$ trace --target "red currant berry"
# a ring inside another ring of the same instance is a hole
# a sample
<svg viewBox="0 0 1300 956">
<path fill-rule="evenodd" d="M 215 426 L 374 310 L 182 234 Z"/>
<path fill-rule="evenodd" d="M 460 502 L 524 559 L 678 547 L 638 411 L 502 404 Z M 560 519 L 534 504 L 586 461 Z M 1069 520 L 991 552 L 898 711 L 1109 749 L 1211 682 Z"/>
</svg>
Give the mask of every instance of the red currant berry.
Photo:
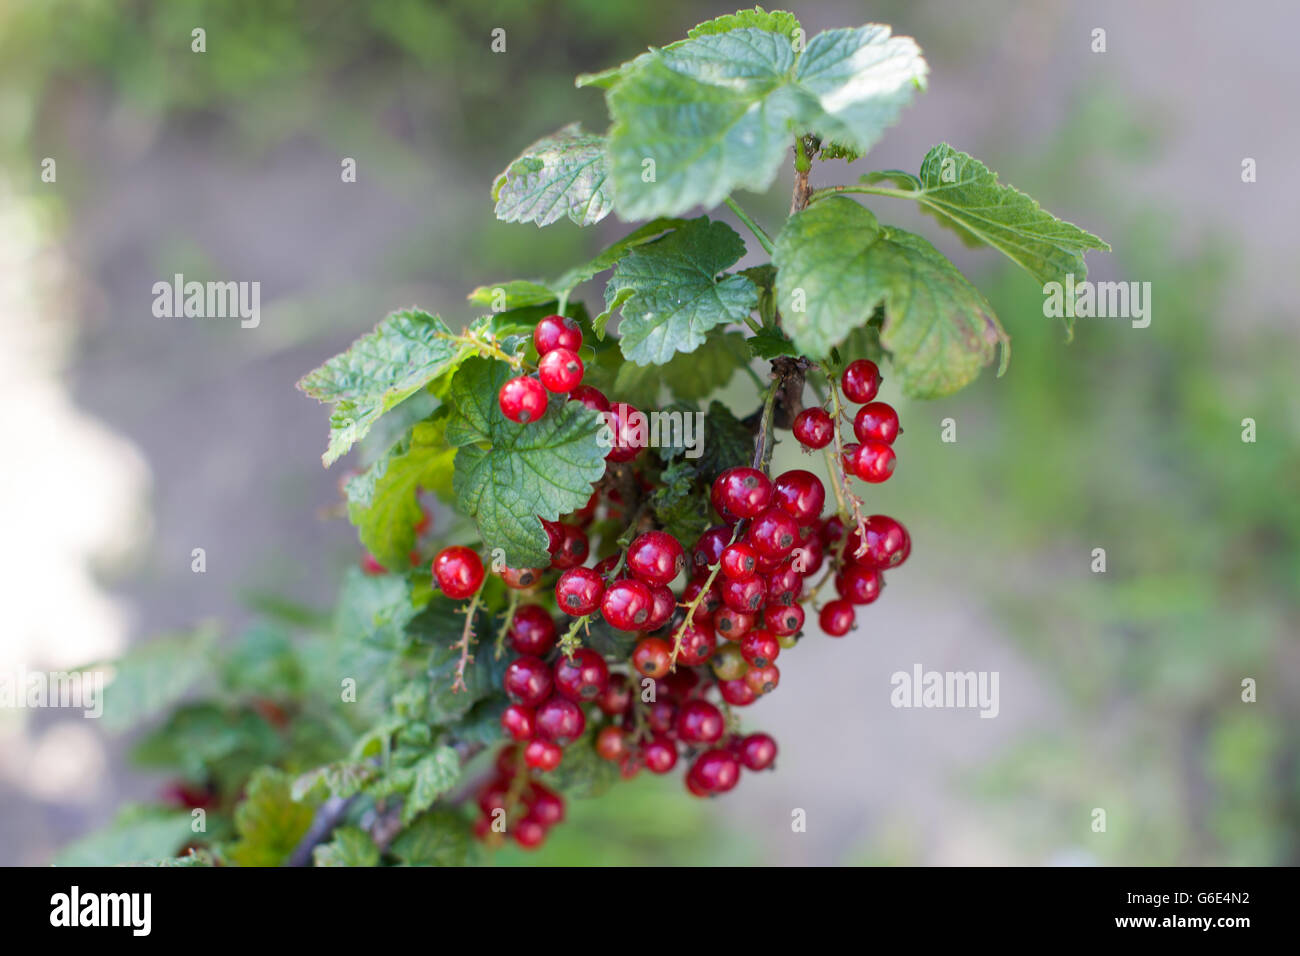
<svg viewBox="0 0 1300 956">
<path fill-rule="evenodd" d="M 601 655 L 587 648 L 579 648 L 571 658 L 561 655 L 554 664 L 554 682 L 556 692 L 577 703 L 587 703 L 599 697 L 608 684 L 609 674 L 607 664 Z"/>
<path fill-rule="evenodd" d="M 674 728 L 676 716 L 676 706 L 670 701 L 666 699 L 658 699 L 650 705 L 645 714 L 647 724 L 653 732 L 668 734 Z"/>
<path fill-rule="evenodd" d="M 564 571 L 557 582 L 555 591 L 557 604 L 562 611 L 574 617 L 590 614 L 600 607 L 605 588 L 602 577 L 593 569 L 578 567 Z"/>
<path fill-rule="evenodd" d="M 504 689 L 509 697 L 514 701 L 530 707 L 535 707 L 550 697 L 553 687 L 553 680 L 551 670 L 540 658 L 530 655 L 521 655 L 506 668 L 503 680 Z"/>
<path fill-rule="evenodd" d="M 725 729 L 725 719 L 717 707 L 706 701 L 697 699 L 686 702 L 679 708 L 676 723 L 677 736 L 681 741 L 692 744 L 706 744 L 713 743 L 720 739 Z"/>
<path fill-rule="evenodd" d="M 619 554 L 614 554 L 602 559 L 596 563 L 593 570 L 604 580 L 609 579 L 618 563 L 619 559 Z M 623 571 L 619 573 L 617 580 L 627 576 Z"/>
<path fill-rule="evenodd" d="M 569 392 L 569 401 L 577 401 L 592 410 L 603 413 L 610 411 L 610 403 L 604 394 L 599 390 L 591 386 L 579 385 Z"/>
<path fill-rule="evenodd" d="M 724 639 L 731 641 L 737 641 L 753 628 L 755 621 L 755 614 L 735 610 L 730 607 L 721 607 L 713 616 L 713 625 L 716 633 Z"/>
<path fill-rule="evenodd" d="M 856 474 L 856 465 L 857 455 L 860 448 L 860 444 L 856 442 L 845 443 L 842 447 L 841 462 L 844 472 L 848 475 L 852 475 Z"/>
<path fill-rule="evenodd" d="M 765 510 L 772 498 L 773 490 L 771 481 L 759 470 L 748 467 L 736 467 L 725 470 L 715 479 L 711 492 L 712 503 L 722 517 L 754 518 Z"/>
<path fill-rule="evenodd" d="M 669 672 L 672 652 L 671 646 L 664 639 L 649 637 L 639 641 L 634 650 L 632 658 L 633 666 L 641 675 L 657 679 L 664 677 Z"/>
<path fill-rule="evenodd" d="M 551 525 L 547 528 L 549 536 L 552 526 L 555 530 L 558 540 L 553 538 L 548 544 L 548 550 L 552 558 L 551 567 L 564 570 L 576 567 L 584 563 L 589 554 L 589 542 L 586 532 L 576 525 L 564 523 L 551 523 L 543 521 L 543 525 Z"/>
<path fill-rule="evenodd" d="M 439 587 L 446 596 L 455 600 L 461 600 L 469 597 L 478 591 L 484 579 L 484 569 L 478 554 L 468 547 L 460 546 L 452 546 L 441 550 L 434 560 L 432 567 L 434 577 Z"/>
<path fill-rule="evenodd" d="M 606 423 L 612 433 L 610 452 L 606 454 L 607 459 L 616 462 L 626 462 L 635 459 L 648 443 L 646 419 L 643 413 L 627 403 L 614 403 L 605 415 Z"/>
<path fill-rule="evenodd" d="M 862 535 L 855 528 L 845 546 L 845 557 L 852 562 L 883 569 L 899 566 L 910 553 L 910 537 L 904 527 L 894 519 L 883 515 L 873 515 L 865 519 L 866 543 L 865 551 L 860 557 L 857 553 L 863 543 Z"/>
<path fill-rule="evenodd" d="M 855 436 L 863 443 L 873 441 L 892 444 L 899 432 L 899 418 L 894 408 L 885 402 L 872 402 L 861 407 L 855 417 L 853 425 Z"/>
<path fill-rule="evenodd" d="M 642 760 L 639 753 L 634 750 L 630 750 L 628 754 L 620 761 L 619 771 L 621 779 L 630 780 L 636 777 L 643 767 Z"/>
<path fill-rule="evenodd" d="M 805 470 L 792 470 L 779 475 L 774 482 L 774 502 L 801 525 L 811 524 L 819 518 L 825 503 L 825 489 L 820 479 L 812 473 Z"/>
<path fill-rule="evenodd" d="M 692 550 L 691 561 L 694 572 L 698 574 L 708 572 L 711 566 L 717 563 L 730 541 L 732 534 L 731 529 L 724 526 L 715 526 L 705 531 L 696 542 Z"/>
<path fill-rule="evenodd" d="M 530 786 L 529 810 L 528 817 L 538 821 L 548 827 L 562 823 L 565 817 L 565 803 L 561 796 L 545 785 L 534 780 Z"/>
<path fill-rule="evenodd" d="M 780 646 L 776 638 L 770 631 L 762 629 L 752 631 L 743 638 L 740 644 L 740 650 L 746 662 L 754 667 L 763 668 L 774 662 L 780 653 Z"/>
<path fill-rule="evenodd" d="M 564 348 L 555 348 L 541 357 L 538 367 L 538 376 L 541 383 L 548 391 L 561 394 L 570 392 L 579 385 L 584 373 L 584 366 L 577 353 Z"/>
<path fill-rule="evenodd" d="M 751 705 L 759 696 L 752 690 L 744 677 L 740 679 L 720 680 L 718 684 L 719 691 L 724 701 L 730 705 L 738 707 Z"/>
<path fill-rule="evenodd" d="M 779 669 L 773 664 L 762 668 L 752 667 L 743 678 L 744 682 L 755 695 L 759 696 L 770 692 L 778 686 L 780 674 Z"/>
<path fill-rule="evenodd" d="M 791 566 L 786 565 L 769 574 L 766 579 L 768 599 L 769 604 L 787 605 L 794 604 L 802 594 L 804 576 L 796 571 Z"/>
<path fill-rule="evenodd" d="M 528 376 L 518 376 L 507 381 L 500 389 L 498 398 L 501 411 L 506 418 L 517 423 L 526 423 L 535 421 L 543 416 L 547 408 L 547 392 L 539 380 Z"/>
<path fill-rule="evenodd" d="M 697 672 L 689 667 L 679 667 L 662 680 L 657 682 L 658 693 L 665 695 L 671 699 L 683 699 L 692 695 L 698 688 L 700 684 L 700 678 Z"/>
<path fill-rule="evenodd" d="M 817 573 L 823 565 L 825 553 L 825 546 L 817 529 L 813 528 L 805 532 L 791 557 L 791 569 L 797 573 L 806 577 Z"/>
<path fill-rule="evenodd" d="M 500 720 L 503 731 L 514 740 L 519 741 L 527 740 L 533 737 L 536 731 L 535 713 L 533 708 L 518 704 L 510 704 L 502 713 Z"/>
<path fill-rule="evenodd" d="M 539 356 L 543 356 L 557 348 L 563 348 L 576 353 L 580 348 L 582 343 L 582 332 L 577 322 L 571 318 L 553 313 L 541 319 L 535 327 L 533 335 L 534 345 Z"/>
<path fill-rule="evenodd" d="M 859 404 L 871 402 L 877 393 L 881 380 L 879 369 L 874 362 L 864 359 L 859 359 L 850 363 L 841 375 L 841 385 L 844 395 L 849 401 Z"/>
<path fill-rule="evenodd" d="M 724 549 L 721 556 L 721 572 L 726 578 L 741 581 L 751 578 L 757 573 L 757 555 L 750 546 L 742 542 L 737 542 Z"/>
<path fill-rule="evenodd" d="M 748 665 L 738 645 L 734 644 L 725 644 L 717 650 L 709 663 L 718 681 L 739 681 L 748 670 Z"/>
<path fill-rule="evenodd" d="M 525 818 L 514 825 L 512 834 L 516 842 L 522 849 L 529 850 L 537 849 L 544 843 L 547 831 L 545 826 L 539 822 Z"/>
<path fill-rule="evenodd" d="M 776 741 L 769 735 L 765 733 L 753 733 L 739 740 L 739 758 L 744 767 L 752 771 L 761 771 L 771 767 L 777 755 L 777 748 Z"/>
<path fill-rule="evenodd" d="M 693 619 L 692 624 L 682 632 L 679 648 L 678 661 L 688 666 L 697 666 L 706 662 L 712 655 L 716 647 L 716 636 L 711 627 L 704 621 Z M 677 673 L 688 673 L 683 670 Z"/>
<path fill-rule="evenodd" d="M 723 579 L 719 589 L 723 602 L 731 609 L 746 613 L 753 614 L 763 607 L 767 599 L 767 588 L 765 579 L 757 575 L 745 580 Z"/>
<path fill-rule="evenodd" d="M 799 539 L 799 531 L 797 523 L 790 515 L 780 508 L 769 508 L 756 517 L 746 533 L 746 542 L 751 545 L 760 556 L 782 559 L 793 550 Z"/>
<path fill-rule="evenodd" d="M 830 444 L 834 436 L 834 424 L 830 415 L 822 408 L 809 408 L 799 413 L 793 421 L 792 430 L 795 437 L 804 447 L 811 449 L 821 449 Z"/>
<path fill-rule="evenodd" d="M 856 626 L 856 616 L 852 604 L 846 600 L 841 599 L 828 602 L 822 609 L 819 616 L 819 621 L 822 631 L 830 636 L 841 637 Z"/>
<path fill-rule="evenodd" d="M 655 585 L 650 588 L 652 603 L 650 615 L 640 630 L 648 632 L 655 631 L 667 624 L 672 617 L 677 605 L 675 596 L 670 588 L 665 585 Z"/>
<path fill-rule="evenodd" d="M 786 636 L 795 634 L 802 628 L 805 616 L 802 606 L 797 604 L 787 605 L 773 605 L 768 606 L 764 611 L 764 627 L 775 635 L 780 636 Z"/>
<path fill-rule="evenodd" d="M 642 747 L 642 755 L 646 768 L 656 774 L 664 774 L 670 772 L 676 765 L 678 758 L 678 752 L 676 744 L 664 734 L 657 733 Z"/>
<path fill-rule="evenodd" d="M 826 520 L 821 526 L 819 532 L 819 536 L 822 540 L 824 545 L 828 545 L 838 541 L 843 537 L 844 531 L 844 524 L 841 518 L 837 515 L 833 515 Z"/>
<path fill-rule="evenodd" d="M 528 604 L 517 607 L 511 622 L 508 635 L 511 646 L 520 653 L 541 656 L 547 653 L 555 643 L 557 636 L 557 628 L 552 618 L 541 605 Z"/>
<path fill-rule="evenodd" d="M 585 717 L 581 708 L 571 700 L 558 696 L 552 696 L 536 708 L 536 723 L 538 736 L 551 740 L 563 746 L 582 734 L 585 728 Z"/>
<path fill-rule="evenodd" d="M 892 447 L 882 442 L 869 441 L 862 444 L 855 454 L 853 471 L 862 480 L 871 483 L 880 483 L 888 479 L 894 471 L 896 457 Z"/>
<path fill-rule="evenodd" d="M 739 779 L 740 765 L 735 756 L 726 750 L 716 749 L 704 752 L 694 762 L 688 772 L 688 777 L 701 789 L 707 793 L 724 793 L 734 788 Z"/>
<path fill-rule="evenodd" d="M 836 589 L 840 596 L 852 604 L 863 605 L 873 603 L 879 596 L 883 583 L 882 576 L 878 570 L 857 564 L 849 564 L 836 576 L 835 583 Z"/>
<path fill-rule="evenodd" d="M 601 758 L 612 762 L 621 760 L 629 751 L 626 734 L 621 728 L 612 725 L 604 727 L 598 732 L 595 742 L 595 751 Z"/>
<path fill-rule="evenodd" d="M 528 568 L 520 569 L 506 568 L 501 571 L 501 576 L 507 587 L 517 590 L 522 590 L 530 588 L 537 584 L 541 577 L 544 569 L 536 568 Z"/>
<path fill-rule="evenodd" d="M 624 579 L 613 583 L 606 589 L 601 602 L 601 612 L 608 625 L 618 630 L 629 631 L 639 630 L 649 618 L 653 607 L 653 600 L 650 590 L 643 582 L 633 579 Z"/>
<path fill-rule="evenodd" d="M 560 765 L 563 753 L 562 748 L 555 742 L 539 738 L 534 738 L 525 746 L 524 758 L 527 765 L 532 768 L 543 771 L 553 770 Z"/>
<path fill-rule="evenodd" d="M 627 676 L 621 673 L 611 675 L 605 689 L 596 699 L 596 704 L 603 713 L 610 716 L 617 716 L 627 712 L 631 703 L 631 690 Z"/>
<path fill-rule="evenodd" d="M 626 554 L 626 565 L 637 577 L 650 584 L 666 585 L 678 576 L 686 563 L 683 548 L 675 537 L 663 531 L 650 531 L 640 535 L 631 543 Z"/>
<path fill-rule="evenodd" d="M 362 570 L 366 575 L 373 576 L 382 575 L 387 573 L 387 568 L 380 563 L 373 555 L 368 552 L 363 552 L 360 562 L 360 566 Z"/>
<path fill-rule="evenodd" d="M 695 620 L 710 617 L 722 604 L 717 580 L 705 590 L 704 586 L 706 578 L 697 577 L 688 582 L 687 586 L 682 595 L 682 602 L 689 605 L 699 597 L 699 603 L 696 609 Z"/>
</svg>

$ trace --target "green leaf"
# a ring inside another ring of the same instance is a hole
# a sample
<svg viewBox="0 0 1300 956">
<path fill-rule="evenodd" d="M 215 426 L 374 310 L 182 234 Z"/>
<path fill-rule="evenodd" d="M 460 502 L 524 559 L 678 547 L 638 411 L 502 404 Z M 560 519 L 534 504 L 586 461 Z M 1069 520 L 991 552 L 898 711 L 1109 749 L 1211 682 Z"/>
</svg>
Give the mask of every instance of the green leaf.
<svg viewBox="0 0 1300 956">
<path fill-rule="evenodd" d="M 329 843 L 315 847 L 313 851 L 313 862 L 316 867 L 374 867 L 380 864 L 380 851 L 367 832 L 357 826 L 341 826 L 335 830 Z"/>
<path fill-rule="evenodd" d="M 103 690 L 103 724 L 111 732 L 124 731 L 162 713 L 184 698 L 191 690 L 211 676 L 212 664 L 209 654 L 217 636 L 215 626 L 205 625 L 187 633 L 166 636 L 134 647 L 112 665 L 112 676 Z M 85 676 L 97 673 L 98 669 L 88 669 Z"/>
<path fill-rule="evenodd" d="M 1108 243 L 1041 208 L 1037 201 L 1009 185 L 998 184 L 998 176 L 978 160 L 943 143 L 928 151 L 914 186 L 917 202 L 964 238 L 992 245 L 1031 274 L 1041 284 L 1063 280 L 1070 273 L 1079 281 L 1086 277 L 1085 250 L 1110 251 Z M 897 179 L 895 174 L 881 173 L 863 178 L 872 182 L 884 178 Z"/>
<path fill-rule="evenodd" d="M 697 471 L 696 463 L 687 458 L 672 463 L 663 470 L 650 500 L 658 525 L 682 541 L 695 540 L 710 525 L 708 493 L 696 483 Z"/>
<path fill-rule="evenodd" d="M 457 344 L 446 337 L 450 330 L 439 317 L 413 309 L 391 313 L 370 333 L 355 341 L 352 346 L 303 378 L 297 386 L 309 396 L 333 405 L 328 448 L 322 459 L 328 467 L 363 437 L 383 414 L 451 370 L 465 354 Z"/>
<path fill-rule="evenodd" d="M 746 341 L 752 355 L 758 358 L 767 359 L 772 359 L 783 356 L 795 357 L 800 354 L 793 342 L 783 333 L 779 327 L 769 326 L 763 328 L 757 333 Z"/>
<path fill-rule="evenodd" d="M 406 626 L 417 612 L 411 600 L 411 583 L 406 576 L 395 574 L 372 576 L 366 575 L 357 568 L 350 568 L 345 576 L 336 609 L 335 626 L 336 633 L 349 642 L 397 650 L 406 644 Z"/>
<path fill-rule="evenodd" d="M 239 866 L 282 866 L 312 824 L 314 813 L 312 805 L 293 801 L 289 777 L 281 771 L 271 768 L 262 768 L 250 779 L 244 799 L 235 810 L 235 826 L 239 838 L 229 847 L 229 857 Z"/>
<path fill-rule="evenodd" d="M 727 406 L 714 400 L 705 415 L 703 453 L 695 462 L 696 473 L 703 480 L 710 483 L 725 469 L 740 465 L 750 465 L 754 454 L 754 431 L 736 417 Z"/>
<path fill-rule="evenodd" d="M 737 332 L 726 332 L 711 336 L 695 351 L 679 355 L 666 365 L 640 366 L 631 361 L 621 364 L 612 391 L 632 404 L 645 406 L 657 404 L 658 393 L 664 385 L 673 397 L 683 401 L 697 401 L 727 386 L 737 370 L 749 363 L 750 355 L 744 336 Z"/>
<path fill-rule="evenodd" d="M 379 769 L 375 764 L 367 760 L 346 760 L 335 762 L 303 774 L 294 780 L 291 790 L 292 800 L 301 801 L 309 795 L 319 795 L 323 792 L 345 799 L 358 793 L 378 775 Z"/>
<path fill-rule="evenodd" d="M 879 305 L 886 313 L 880 342 L 893 353 L 893 364 L 908 395 L 931 398 L 955 391 L 973 379 L 1007 338 L 986 299 L 939 253 L 921 237 L 879 224 L 871 212 L 848 198 L 834 197 L 818 202 L 790 219 L 778 237 L 774 259 L 778 268 L 778 293 L 785 310 L 785 328 L 802 354 L 822 360 L 857 327 L 866 323 Z M 795 308 L 801 299 L 805 309 Z"/>
<path fill-rule="evenodd" d="M 362 545 L 385 567 L 396 570 L 409 566 L 408 556 L 416 542 L 415 527 L 424 515 L 417 494 L 422 487 L 444 497 L 451 497 L 455 450 L 445 442 L 446 415 L 418 424 L 365 472 L 351 479 L 346 486 L 349 519 L 356 527 Z"/>
<path fill-rule="evenodd" d="M 470 302 L 499 312 L 548 304 L 557 300 L 557 292 L 543 282 L 532 280 L 511 280 L 506 282 L 476 287 L 467 297 Z"/>
<path fill-rule="evenodd" d="M 609 435 L 600 414 L 564 397 L 553 398 L 546 414 L 536 422 L 512 423 L 501 413 L 497 399 L 499 388 L 513 373 L 507 364 L 479 358 L 467 360 L 452 381 L 448 402 L 454 412 L 447 426 L 446 440 L 457 448 L 453 483 L 459 509 L 474 520 L 487 550 L 502 549 L 507 566 L 519 568 L 548 566 L 547 537 L 539 518 L 554 520 L 587 504 L 594 483 L 603 476 Z"/>
<path fill-rule="evenodd" d="M 192 826 L 193 819 L 188 811 L 182 811 L 137 805 L 123 808 L 108 826 L 65 847 L 56 854 L 54 861 L 55 866 L 108 866 L 136 861 L 151 860 L 172 857 L 195 836 Z"/>
<path fill-rule="evenodd" d="M 462 866 L 471 861 L 475 849 L 469 826 L 464 817 L 450 810 L 435 810 L 423 814 L 394 839 L 389 851 L 404 866 Z"/>
<path fill-rule="evenodd" d="M 453 787 L 460 776 L 460 759 L 455 750 L 448 746 L 440 746 L 420 759 L 414 766 L 414 782 L 403 807 L 402 822 L 408 825 L 421 813 L 432 805 L 433 801 Z"/>
<path fill-rule="evenodd" d="M 529 146 L 495 181 L 492 192 L 497 219 L 509 222 L 533 222 L 541 228 L 565 216 L 579 226 L 593 225 L 608 215 L 612 204 L 605 184 L 608 175 L 604 137 L 582 132 L 580 125 L 573 123 Z"/>
<path fill-rule="evenodd" d="M 665 365 L 679 352 L 692 352 L 705 342 L 707 332 L 716 326 L 743 321 L 757 304 L 757 289 L 747 277 L 732 275 L 717 281 L 717 275 L 740 259 L 746 251 L 742 238 L 728 225 L 701 217 L 655 242 L 632 250 L 617 266 L 605 292 L 608 307 L 620 301 L 623 318 L 619 331 L 622 355 L 640 365 Z"/>
<path fill-rule="evenodd" d="M 613 628 L 601 618 L 592 622 L 587 632 L 582 637 L 582 643 L 604 657 L 616 660 L 625 660 L 629 658 L 635 646 L 638 637 L 637 633 L 620 631 Z"/>
<path fill-rule="evenodd" d="M 679 214 L 699 204 L 711 209 L 737 188 L 764 192 L 772 183 L 795 138 L 809 132 L 864 153 L 874 145 L 917 88 L 923 88 L 927 68 L 913 39 L 891 36 L 887 26 L 869 25 L 819 34 L 798 54 L 790 36 L 752 27 L 702 35 L 634 60 L 606 95 L 613 122 L 608 140 L 615 209 L 626 220 Z"/>
<path fill-rule="evenodd" d="M 555 291 L 567 293 L 582 283 L 615 266 L 630 250 L 653 240 L 664 232 L 686 225 L 687 220 L 661 217 L 648 222 L 609 246 L 586 263 L 571 269 L 550 284 Z"/>
</svg>

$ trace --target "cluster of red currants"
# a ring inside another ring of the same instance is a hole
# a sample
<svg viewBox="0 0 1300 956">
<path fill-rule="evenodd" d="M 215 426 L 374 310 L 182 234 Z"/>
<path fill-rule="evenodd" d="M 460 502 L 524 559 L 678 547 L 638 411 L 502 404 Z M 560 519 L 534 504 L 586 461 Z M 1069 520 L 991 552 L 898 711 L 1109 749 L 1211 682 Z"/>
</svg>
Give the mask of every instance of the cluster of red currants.
<svg viewBox="0 0 1300 956">
<path fill-rule="evenodd" d="M 510 420 L 519 423 L 535 422 L 545 413 L 548 403 L 548 393 L 567 394 L 579 387 L 584 373 L 584 365 L 578 353 L 582 343 L 582 331 L 574 320 L 560 315 L 549 315 L 540 320 L 534 328 L 533 340 L 538 356 L 537 376 L 523 375 L 508 380 L 499 390 L 498 399 L 502 413 Z"/>
<path fill-rule="evenodd" d="M 508 834 L 524 849 L 533 849 L 542 845 L 550 829 L 565 819 L 565 802 L 560 795 L 520 767 L 518 750 L 509 746 L 498 753 L 493 774 L 479 789 L 475 797 L 481 814 L 474 826 L 475 837 L 486 842 L 503 839 Z"/>
<path fill-rule="evenodd" d="M 857 441 L 842 445 L 842 461 L 845 471 L 867 482 L 879 484 L 892 476 L 896 463 L 893 443 L 900 431 L 898 414 L 888 403 L 874 401 L 882 380 L 877 365 L 870 360 L 858 359 L 848 365 L 841 375 L 841 390 L 849 401 L 861 405 L 853 420 L 853 430 Z M 836 424 L 830 414 L 822 408 L 810 408 L 801 412 L 793 422 L 793 434 L 807 449 L 824 449 L 835 437 Z"/>
</svg>

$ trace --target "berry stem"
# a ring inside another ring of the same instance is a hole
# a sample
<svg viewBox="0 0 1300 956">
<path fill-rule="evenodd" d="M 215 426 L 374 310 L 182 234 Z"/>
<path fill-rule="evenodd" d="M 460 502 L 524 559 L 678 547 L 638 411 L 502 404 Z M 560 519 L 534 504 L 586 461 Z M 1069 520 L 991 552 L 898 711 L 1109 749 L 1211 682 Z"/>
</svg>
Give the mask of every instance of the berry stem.
<svg viewBox="0 0 1300 956">
<path fill-rule="evenodd" d="M 840 484 L 845 498 L 841 499 L 838 489 L 836 495 L 842 506 L 846 498 L 859 533 L 860 545 L 855 557 L 866 553 L 867 545 L 867 538 L 861 500 L 852 490 L 849 484 L 849 477 L 844 466 L 844 454 L 841 429 L 845 416 L 839 390 L 834 380 L 828 377 L 828 385 L 832 406 L 832 416 L 835 426 L 833 433 L 836 453 L 832 469 L 834 479 L 833 484 Z M 847 515 L 841 515 L 847 526 Z"/>
<path fill-rule="evenodd" d="M 452 650 L 459 650 L 461 654 L 456 670 L 455 678 L 452 687 L 452 693 L 468 691 L 464 678 L 466 668 L 474 659 L 471 649 L 475 640 L 474 619 L 481 601 L 483 585 L 486 581 L 486 575 L 484 581 L 476 591 L 464 612 L 466 618 L 461 638 L 452 646 Z"/>
<path fill-rule="evenodd" d="M 523 370 L 527 367 L 523 355 L 511 355 L 505 352 L 490 331 L 485 330 L 481 331 L 467 328 L 459 334 L 439 333 L 440 337 L 472 349 L 480 356 L 505 362 L 518 370 Z"/>
<path fill-rule="evenodd" d="M 710 590 L 721 568 L 721 560 L 709 566 L 710 573 L 696 595 L 687 605 L 679 605 L 686 608 L 686 614 L 681 624 L 675 631 L 673 637 L 669 668 L 670 672 L 675 672 L 676 664 L 685 630 L 691 626 L 696 611 Z M 733 531 L 729 544 L 734 544 L 739 538 L 748 522 L 740 520 Z"/>
<path fill-rule="evenodd" d="M 502 656 L 504 649 L 504 640 L 512 625 L 519 601 L 519 594 L 514 588 L 508 588 L 507 605 L 502 616 L 502 620 L 494 646 L 494 658 L 499 660 Z"/>
<path fill-rule="evenodd" d="M 766 232 L 730 195 L 724 202 L 744 225 L 752 232 L 769 256 L 774 255 L 774 245 L 772 240 Z"/>
</svg>

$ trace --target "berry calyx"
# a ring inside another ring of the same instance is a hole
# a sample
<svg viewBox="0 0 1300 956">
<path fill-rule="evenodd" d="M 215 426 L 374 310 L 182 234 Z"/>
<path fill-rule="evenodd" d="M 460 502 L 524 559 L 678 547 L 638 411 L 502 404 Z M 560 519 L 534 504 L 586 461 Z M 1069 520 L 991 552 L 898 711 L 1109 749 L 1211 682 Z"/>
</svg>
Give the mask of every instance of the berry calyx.
<svg viewBox="0 0 1300 956">
<path fill-rule="evenodd" d="M 477 553 L 465 546 L 451 546 L 440 551 L 433 561 L 432 568 L 433 575 L 439 587 L 446 596 L 454 600 L 462 600 L 471 596 L 479 590 L 484 578 L 484 570 L 482 562 Z"/>
<path fill-rule="evenodd" d="M 774 662 L 780 653 L 780 646 L 775 636 L 771 631 L 764 629 L 758 629 L 746 634 L 740 643 L 740 650 L 746 663 L 754 667 L 763 668 Z"/>
<path fill-rule="evenodd" d="M 659 679 L 667 675 L 671 664 L 672 647 L 666 640 L 650 637 L 639 641 L 633 651 L 632 664 L 636 671 L 644 676 Z"/>
<path fill-rule="evenodd" d="M 539 359 L 538 376 L 541 383 L 547 391 L 561 394 L 570 392 L 580 384 L 584 373 L 584 365 L 577 353 L 566 348 L 558 347 L 549 351 Z"/>
<path fill-rule="evenodd" d="M 834 424 L 830 414 L 820 408 L 809 408 L 799 413 L 791 424 L 794 437 L 806 448 L 815 450 L 824 448 L 832 442 L 834 435 Z"/>
<path fill-rule="evenodd" d="M 575 320 L 566 316 L 552 314 L 540 319 L 534 329 L 533 336 L 534 345 L 539 356 L 543 357 L 554 349 L 563 348 L 575 353 L 580 349 L 583 339 L 581 329 Z"/>
<path fill-rule="evenodd" d="M 535 421 L 543 416 L 547 407 L 547 391 L 539 380 L 528 376 L 518 376 L 507 381 L 501 387 L 498 397 L 501 412 L 508 419 L 517 423 L 526 423 Z"/>
<path fill-rule="evenodd" d="M 853 426 L 855 436 L 863 443 L 873 441 L 892 444 L 899 433 L 899 419 L 896 410 L 889 404 L 882 402 L 872 402 L 861 407 L 854 418 Z"/>
<path fill-rule="evenodd" d="M 784 605 L 772 604 L 765 608 L 763 620 L 765 628 L 778 636 L 786 636 L 796 634 L 802 627 L 806 616 L 800 604 Z"/>
<path fill-rule="evenodd" d="M 877 394 L 881 380 L 878 366 L 870 360 L 859 359 L 850 363 L 843 372 L 841 378 L 841 387 L 846 398 L 853 403 L 860 404 L 871 402 Z"/>
<path fill-rule="evenodd" d="M 743 542 L 737 542 L 725 548 L 721 555 L 721 573 L 727 578 L 732 580 L 741 581 L 751 578 L 757 573 L 757 556 L 753 548 Z"/>
</svg>

